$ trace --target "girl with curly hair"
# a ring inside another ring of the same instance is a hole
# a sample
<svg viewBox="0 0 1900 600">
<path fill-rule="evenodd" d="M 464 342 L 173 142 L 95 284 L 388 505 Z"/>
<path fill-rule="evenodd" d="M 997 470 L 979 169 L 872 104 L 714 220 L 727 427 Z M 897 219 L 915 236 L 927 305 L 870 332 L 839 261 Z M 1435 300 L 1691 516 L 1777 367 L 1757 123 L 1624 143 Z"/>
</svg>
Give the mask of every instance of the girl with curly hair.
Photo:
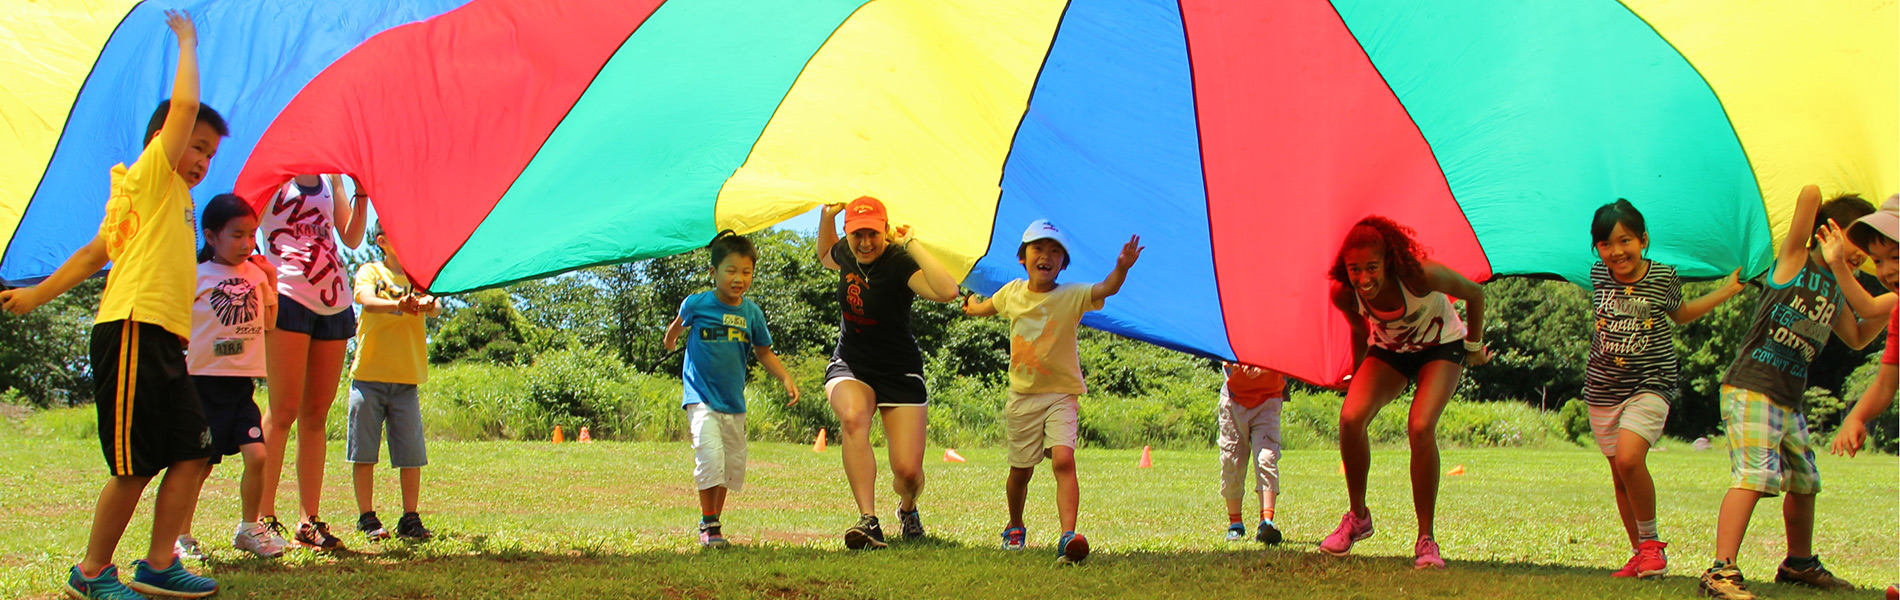
<svg viewBox="0 0 1900 600">
<path fill-rule="evenodd" d="M 1345 468 L 1350 507 L 1337 529 L 1320 544 L 1323 552 L 1344 557 L 1355 542 L 1368 538 L 1375 532 L 1365 500 L 1370 457 L 1368 426 L 1379 410 L 1416 382 L 1417 386 L 1407 421 L 1414 506 L 1418 523 L 1414 566 L 1419 569 L 1445 567 L 1432 531 L 1439 477 L 1439 455 L 1434 434 L 1438 420 L 1460 382 L 1465 365 L 1482 365 L 1490 356 L 1482 342 L 1484 297 L 1482 288 L 1461 274 L 1426 258 L 1411 229 L 1382 216 L 1368 216 L 1350 229 L 1331 271 L 1333 303 L 1349 323 L 1354 347 L 1354 374 L 1349 378 L 1339 423 L 1341 457 Z M 1461 320 L 1452 303 L 1453 297 L 1466 301 L 1465 320 Z"/>
</svg>

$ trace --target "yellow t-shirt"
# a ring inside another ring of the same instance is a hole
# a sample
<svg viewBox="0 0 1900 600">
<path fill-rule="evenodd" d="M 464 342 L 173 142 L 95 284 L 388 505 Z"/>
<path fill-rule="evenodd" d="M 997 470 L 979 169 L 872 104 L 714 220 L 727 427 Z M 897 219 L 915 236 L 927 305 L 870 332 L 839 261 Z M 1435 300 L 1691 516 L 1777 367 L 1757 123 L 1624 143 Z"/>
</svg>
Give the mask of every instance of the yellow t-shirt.
<svg viewBox="0 0 1900 600">
<path fill-rule="evenodd" d="M 112 263 L 97 318 L 98 323 L 127 320 L 158 325 L 182 338 L 189 339 L 192 324 L 191 313 L 197 275 L 195 255 L 196 232 L 195 209 L 187 184 L 177 175 L 156 136 L 129 168 L 123 164 L 112 167 L 109 199 L 99 233 Z"/>
<path fill-rule="evenodd" d="M 1030 291 L 1027 280 L 1015 280 L 1005 286 L 990 298 L 999 315 L 1012 319 L 1010 385 L 1012 391 L 1028 394 L 1045 393 L 1083 394 L 1086 390 L 1077 352 L 1077 328 L 1084 313 L 1103 308 L 1104 302 L 1092 299 L 1092 284 L 1063 284 L 1047 294 Z"/>
<path fill-rule="evenodd" d="M 419 385 L 425 383 L 427 375 L 426 317 L 418 314 L 393 314 L 364 311 L 359 315 L 358 350 L 351 372 L 351 379 L 372 382 Z M 409 280 L 405 276 L 393 274 L 382 262 L 371 262 L 360 267 L 354 278 L 354 291 L 370 290 L 377 298 L 396 301 L 411 291 Z"/>
</svg>

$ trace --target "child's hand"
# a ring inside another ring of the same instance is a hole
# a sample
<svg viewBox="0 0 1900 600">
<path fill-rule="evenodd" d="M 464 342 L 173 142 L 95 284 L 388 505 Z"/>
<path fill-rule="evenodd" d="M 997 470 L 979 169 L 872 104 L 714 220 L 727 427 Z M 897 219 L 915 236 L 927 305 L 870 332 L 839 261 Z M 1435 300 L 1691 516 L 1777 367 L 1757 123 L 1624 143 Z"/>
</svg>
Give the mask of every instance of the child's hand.
<svg viewBox="0 0 1900 600">
<path fill-rule="evenodd" d="M 1744 285 L 1740 279 L 1741 269 L 1739 266 L 1723 281 L 1722 286 L 1725 287 Z"/>
<path fill-rule="evenodd" d="M 431 295 L 424 294 L 413 296 L 418 313 L 426 314 L 437 309 L 439 305 L 438 299 Z"/>
<path fill-rule="evenodd" d="M 977 295 L 973 293 L 964 296 L 961 308 L 963 312 L 966 316 L 976 316 L 973 311 L 974 307 L 977 302 Z"/>
<path fill-rule="evenodd" d="M 1125 271 L 1134 265 L 1144 247 L 1139 245 L 1139 235 L 1134 235 L 1124 246 L 1117 260 L 1116 269 Z"/>
<path fill-rule="evenodd" d="M 1843 420 L 1836 433 L 1832 443 L 1831 453 L 1837 456 L 1854 457 L 1863 445 L 1866 437 L 1865 424 L 1851 415 Z"/>
<path fill-rule="evenodd" d="M 182 10 L 165 10 L 166 24 L 176 36 L 181 47 L 195 45 L 196 39 L 195 27 L 188 13 Z"/>
<path fill-rule="evenodd" d="M 801 396 L 797 387 L 789 377 L 781 380 L 786 392 L 790 398 L 786 406 L 792 406 L 797 404 Z"/>
<path fill-rule="evenodd" d="M 1830 219 L 1826 224 L 1818 228 L 1814 236 L 1815 240 L 1820 243 L 1824 259 L 1831 265 L 1847 265 L 1846 259 L 1848 252 L 1845 236 L 1837 223 Z"/>
<path fill-rule="evenodd" d="M 39 298 L 36 292 L 36 286 L 0 291 L 0 307 L 9 312 L 16 315 L 25 315 L 44 303 L 44 300 Z"/>
<path fill-rule="evenodd" d="M 833 219 L 845 209 L 845 204 L 841 203 L 829 204 L 823 205 L 820 216 L 824 219 Z"/>
</svg>

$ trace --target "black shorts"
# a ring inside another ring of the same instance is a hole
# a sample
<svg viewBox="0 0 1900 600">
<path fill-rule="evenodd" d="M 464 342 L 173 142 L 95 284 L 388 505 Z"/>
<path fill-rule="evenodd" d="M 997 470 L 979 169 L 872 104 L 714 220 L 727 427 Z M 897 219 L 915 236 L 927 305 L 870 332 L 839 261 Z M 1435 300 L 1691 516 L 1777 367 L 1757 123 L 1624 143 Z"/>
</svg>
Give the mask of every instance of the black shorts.
<svg viewBox="0 0 1900 600">
<path fill-rule="evenodd" d="M 210 464 L 220 464 L 222 456 L 240 454 L 242 445 L 261 444 L 264 440 L 261 429 L 261 413 L 254 399 L 255 384 L 252 378 L 231 376 L 193 376 L 192 381 L 202 404 L 204 415 L 211 432 L 215 453 L 210 458 Z"/>
<path fill-rule="evenodd" d="M 847 379 L 863 382 L 872 389 L 877 407 L 908 406 L 928 406 L 928 396 L 926 381 L 921 373 L 897 373 L 887 374 L 881 370 L 854 371 L 851 366 L 841 359 L 834 357 L 827 368 L 825 380 L 828 387 L 834 380 Z"/>
<path fill-rule="evenodd" d="M 279 305 L 276 327 L 281 330 L 309 335 L 314 340 L 348 340 L 356 334 L 356 316 L 353 309 L 346 307 L 342 311 L 332 315 L 319 315 L 295 300 L 284 298 Z"/>
<path fill-rule="evenodd" d="M 106 461 L 114 476 L 150 477 L 177 462 L 206 458 L 214 454 L 212 438 L 198 397 L 187 372 L 183 341 L 176 335 L 155 324 L 121 320 L 96 324 L 91 333 L 90 350 L 98 424 L 98 433 Z"/>
<path fill-rule="evenodd" d="M 1385 348 L 1374 346 L 1369 349 L 1367 358 L 1379 360 L 1396 370 L 1408 380 L 1416 380 L 1419 373 L 1426 364 L 1436 361 L 1448 361 L 1462 366 L 1468 353 L 1464 348 L 1462 341 L 1441 344 L 1412 352 L 1396 352 Z"/>
</svg>

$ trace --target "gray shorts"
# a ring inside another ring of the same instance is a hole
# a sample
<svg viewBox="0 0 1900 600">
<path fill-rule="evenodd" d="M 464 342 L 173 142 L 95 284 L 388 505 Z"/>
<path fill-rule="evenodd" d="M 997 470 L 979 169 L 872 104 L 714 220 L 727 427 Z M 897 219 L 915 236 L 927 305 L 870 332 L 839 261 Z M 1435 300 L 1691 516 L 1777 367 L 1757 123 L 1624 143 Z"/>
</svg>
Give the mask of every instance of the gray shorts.
<svg viewBox="0 0 1900 600">
<path fill-rule="evenodd" d="M 415 468 L 427 465 L 423 426 L 420 413 L 418 385 L 359 381 L 353 381 L 349 396 L 347 422 L 346 460 L 351 463 L 374 464 L 379 462 L 379 447 L 383 431 L 386 424 L 392 466 L 399 468 Z"/>
</svg>

